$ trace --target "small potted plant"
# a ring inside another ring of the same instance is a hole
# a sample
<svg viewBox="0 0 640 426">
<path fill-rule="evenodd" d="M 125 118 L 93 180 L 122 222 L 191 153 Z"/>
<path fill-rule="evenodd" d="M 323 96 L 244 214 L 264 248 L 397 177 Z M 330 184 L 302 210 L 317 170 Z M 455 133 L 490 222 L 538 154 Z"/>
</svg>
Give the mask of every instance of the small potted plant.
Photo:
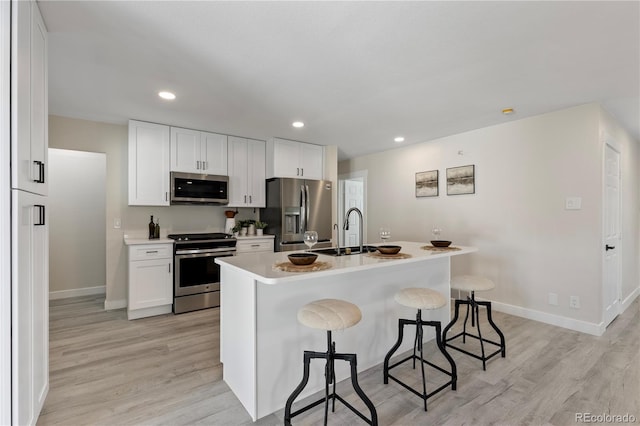
<svg viewBox="0 0 640 426">
<path fill-rule="evenodd" d="M 264 232 L 264 230 L 268 225 L 267 223 L 259 221 L 256 221 L 255 226 L 257 235 L 261 236 Z"/>
<path fill-rule="evenodd" d="M 241 230 L 241 223 L 237 223 L 232 229 L 233 236 L 236 237 L 238 236 Z"/>
<path fill-rule="evenodd" d="M 246 236 L 248 233 L 249 221 L 245 220 L 241 220 L 239 221 L 240 227 L 240 236 Z"/>
</svg>

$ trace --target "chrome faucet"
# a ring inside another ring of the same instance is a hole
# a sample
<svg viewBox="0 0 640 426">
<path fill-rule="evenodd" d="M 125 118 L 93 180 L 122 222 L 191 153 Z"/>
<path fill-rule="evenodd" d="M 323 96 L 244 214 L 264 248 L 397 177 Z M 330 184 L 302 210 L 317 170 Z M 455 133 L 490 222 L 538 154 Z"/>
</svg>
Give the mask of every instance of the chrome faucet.
<svg viewBox="0 0 640 426">
<path fill-rule="evenodd" d="M 351 207 L 346 213 L 344 221 L 343 230 L 349 230 L 349 218 L 350 214 L 354 211 L 359 215 L 359 247 L 360 253 L 363 253 L 363 216 L 361 211 L 355 207 Z"/>
</svg>

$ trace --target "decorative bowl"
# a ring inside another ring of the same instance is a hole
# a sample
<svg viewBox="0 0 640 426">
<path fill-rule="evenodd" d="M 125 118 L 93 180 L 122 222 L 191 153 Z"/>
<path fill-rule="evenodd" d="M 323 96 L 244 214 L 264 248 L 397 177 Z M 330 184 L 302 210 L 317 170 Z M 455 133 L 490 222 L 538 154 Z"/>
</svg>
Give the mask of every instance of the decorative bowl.
<svg viewBox="0 0 640 426">
<path fill-rule="evenodd" d="M 293 253 L 288 255 L 289 261 L 295 265 L 301 266 L 313 264 L 317 258 L 317 254 L 309 253 Z"/>
<path fill-rule="evenodd" d="M 451 241 L 441 240 L 431 240 L 430 243 L 435 247 L 446 247 L 450 246 L 452 242 Z"/>
<path fill-rule="evenodd" d="M 236 212 L 234 211 L 228 210 L 224 212 L 226 213 L 225 214 L 226 218 L 234 218 L 236 214 Z"/>
<path fill-rule="evenodd" d="M 382 254 L 390 255 L 399 253 L 401 249 L 401 246 L 393 245 L 379 245 L 381 246 L 377 246 L 378 251 Z"/>
</svg>

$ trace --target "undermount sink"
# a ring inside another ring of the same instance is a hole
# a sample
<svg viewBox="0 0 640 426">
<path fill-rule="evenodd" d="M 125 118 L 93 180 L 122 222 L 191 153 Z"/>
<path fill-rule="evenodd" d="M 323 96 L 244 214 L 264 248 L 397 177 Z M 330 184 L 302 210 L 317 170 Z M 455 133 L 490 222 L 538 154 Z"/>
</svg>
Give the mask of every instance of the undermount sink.
<svg viewBox="0 0 640 426">
<path fill-rule="evenodd" d="M 353 246 L 349 247 L 340 247 L 340 255 L 346 255 L 361 254 L 359 246 Z M 325 248 L 321 249 L 309 250 L 310 252 L 327 255 L 334 256 L 338 256 L 337 247 L 331 248 Z M 366 245 L 363 248 L 363 253 L 375 252 L 378 249 L 374 246 L 370 246 Z"/>
</svg>

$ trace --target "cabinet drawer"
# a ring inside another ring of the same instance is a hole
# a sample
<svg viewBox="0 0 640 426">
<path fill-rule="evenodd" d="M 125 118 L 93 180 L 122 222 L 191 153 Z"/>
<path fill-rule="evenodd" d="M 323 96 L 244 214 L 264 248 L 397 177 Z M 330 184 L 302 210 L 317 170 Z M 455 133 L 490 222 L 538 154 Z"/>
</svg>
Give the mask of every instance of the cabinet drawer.
<svg viewBox="0 0 640 426">
<path fill-rule="evenodd" d="M 129 247 L 129 257 L 130 261 L 145 260 L 163 258 L 171 258 L 173 255 L 173 244 L 145 244 L 141 245 L 135 245 Z"/>
<path fill-rule="evenodd" d="M 241 241 L 237 241 L 236 249 L 238 254 L 244 253 L 257 252 L 273 252 L 273 238 L 268 240 L 263 240 Z"/>
</svg>

